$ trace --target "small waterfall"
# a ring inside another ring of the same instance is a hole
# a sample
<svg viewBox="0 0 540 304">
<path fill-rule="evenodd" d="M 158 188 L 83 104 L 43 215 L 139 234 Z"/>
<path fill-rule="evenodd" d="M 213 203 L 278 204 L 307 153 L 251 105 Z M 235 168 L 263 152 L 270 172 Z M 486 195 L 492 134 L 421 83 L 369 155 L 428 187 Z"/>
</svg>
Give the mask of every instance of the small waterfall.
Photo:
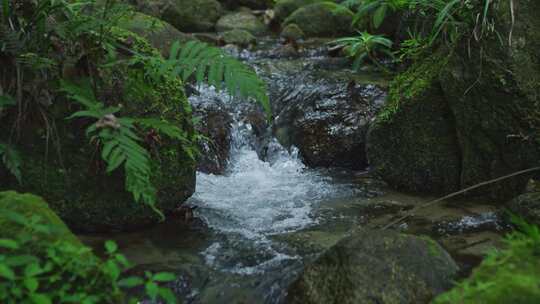
<svg viewBox="0 0 540 304">
<path fill-rule="evenodd" d="M 197 189 L 191 201 L 199 206 L 198 213 L 218 235 L 216 241 L 203 252 L 207 264 L 218 269 L 235 273 L 246 274 L 260 273 L 272 267 L 279 266 L 282 261 L 299 259 L 297 257 L 286 254 L 279 245 L 272 242 L 270 236 L 299 230 L 317 223 L 317 218 L 311 213 L 318 202 L 340 196 L 350 195 L 351 191 L 347 186 L 334 183 L 330 178 L 306 167 L 299 158 L 297 149 L 293 147 L 289 151 L 282 147 L 274 137 L 266 145 L 267 152 L 265 160 L 261 160 L 257 152 L 259 141 L 254 134 L 252 125 L 242 121 L 240 115 L 242 104 L 231 100 L 226 94 L 218 93 L 210 87 L 203 87 L 194 99 L 211 101 L 218 99 L 228 104 L 233 117 L 231 150 L 228 168 L 224 175 L 207 174 L 199 172 L 197 176 Z"/>
</svg>

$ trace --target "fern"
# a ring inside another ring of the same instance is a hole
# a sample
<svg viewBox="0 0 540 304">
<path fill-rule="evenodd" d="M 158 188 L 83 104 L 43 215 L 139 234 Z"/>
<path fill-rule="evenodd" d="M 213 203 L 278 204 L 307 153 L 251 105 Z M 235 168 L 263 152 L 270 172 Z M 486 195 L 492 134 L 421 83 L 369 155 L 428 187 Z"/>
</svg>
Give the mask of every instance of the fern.
<svg viewBox="0 0 540 304">
<path fill-rule="evenodd" d="M 174 138 L 183 138 L 183 132 L 166 122 L 158 122 L 148 119 L 116 118 L 115 114 L 119 112 L 120 108 L 114 107 L 105 107 L 103 103 L 97 100 L 89 86 L 79 86 L 62 80 L 61 88 L 70 98 L 86 108 L 74 113 L 67 119 L 82 118 L 94 119 L 94 123 L 89 126 L 86 131 L 87 136 L 98 139 L 102 147 L 101 157 L 107 164 L 106 172 L 110 173 L 123 166 L 125 174 L 125 187 L 127 191 L 131 192 L 136 202 L 144 202 L 163 218 L 163 214 L 155 207 L 157 192 L 150 179 L 152 174 L 150 155 L 146 149 L 141 146 L 142 139 L 136 133 L 135 122 L 150 126 Z"/>
<path fill-rule="evenodd" d="M 161 76 L 167 74 L 171 74 L 175 77 L 180 77 L 183 81 L 187 81 L 193 77 L 198 84 L 206 82 L 219 90 L 226 89 L 233 97 L 251 98 L 260 103 L 266 112 L 269 120 L 271 117 L 271 109 L 266 87 L 265 83 L 257 75 L 252 69 L 234 58 L 225 54 L 221 49 L 210 46 L 202 42 L 196 41 L 190 41 L 183 45 L 177 42 L 172 45 L 169 58 L 164 60 L 156 57 L 146 58 L 157 68 L 157 76 Z"/>
<path fill-rule="evenodd" d="M 16 178 L 19 183 L 22 183 L 21 165 L 22 163 L 19 153 L 10 145 L 0 143 L 0 155 L 2 158 L 2 162 L 8 171 Z"/>
</svg>

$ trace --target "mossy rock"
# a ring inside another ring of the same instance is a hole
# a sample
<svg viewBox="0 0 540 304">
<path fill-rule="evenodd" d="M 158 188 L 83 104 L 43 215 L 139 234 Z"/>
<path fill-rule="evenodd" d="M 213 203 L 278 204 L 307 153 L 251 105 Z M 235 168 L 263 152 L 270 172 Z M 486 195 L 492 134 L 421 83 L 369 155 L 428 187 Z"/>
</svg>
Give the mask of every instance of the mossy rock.
<svg viewBox="0 0 540 304">
<path fill-rule="evenodd" d="M 14 191 L 5 191 L 0 193 L 0 228 L 0 238 L 4 238 L 13 239 L 18 234 L 23 232 L 35 235 L 37 240 L 41 242 L 53 242 L 57 240 L 66 241 L 74 245 L 81 246 L 83 245 L 74 234 L 69 229 L 59 217 L 51 210 L 47 204 L 41 197 L 31 194 L 21 194 Z M 7 212 L 15 213 L 23 218 L 29 223 L 32 217 L 39 217 L 39 223 L 55 229 L 53 234 L 45 234 L 14 222 L 8 216 Z"/>
<path fill-rule="evenodd" d="M 244 30 L 256 36 L 260 36 L 266 33 L 267 29 L 263 22 L 250 12 L 242 11 L 233 13 L 224 16 L 219 19 L 216 25 L 216 30 L 219 32 L 223 32 L 233 30 Z"/>
<path fill-rule="evenodd" d="M 297 41 L 302 39 L 306 36 L 302 30 L 298 25 L 294 24 L 288 24 L 281 32 L 280 37 L 286 39 L 286 40 Z"/>
<path fill-rule="evenodd" d="M 456 53 L 440 80 L 444 93 L 455 118 L 457 134 L 459 140 L 462 160 L 461 187 L 466 187 L 535 166 L 540 165 L 540 56 L 538 52 L 540 48 L 540 3 L 536 1 L 519 1 L 514 8 L 515 15 L 511 15 L 512 9 L 509 2 L 499 4 L 494 23 L 498 33 L 512 33 L 512 46 L 508 47 L 507 42 L 501 43 L 499 36 L 494 34 L 486 37 L 478 43 L 457 48 Z M 481 189 L 476 193 L 488 195 L 503 202 L 523 192 L 530 176 L 523 175 Z"/>
<path fill-rule="evenodd" d="M 21 132 L 19 141 L 16 145 L 22 154 L 22 170 L 23 182 L 21 186 L 0 167 L 0 190 L 16 189 L 22 192 L 30 192 L 44 197 L 55 212 L 73 229 L 81 231 L 95 231 L 128 230 L 155 223 L 161 219 L 148 205 L 135 202 L 132 194 L 125 191 L 125 178 L 122 168 L 106 175 L 104 165 L 99 156 L 98 146 L 87 138 L 85 132 L 88 122 L 65 119 L 75 111 L 74 103 L 60 95 L 56 95 L 54 104 L 49 109 L 48 123 L 55 125 L 54 142 L 47 142 L 46 130 L 38 122 L 28 121 L 28 124 L 36 123 L 36 127 L 24 128 Z M 162 117 L 185 131 L 188 139 L 194 135 L 191 110 L 183 89 L 183 84 L 178 79 L 165 76 L 158 80 L 145 79 L 147 66 L 143 63 L 135 66 L 102 67 L 98 70 L 103 87 L 97 99 L 106 101 L 108 105 L 122 105 L 122 110 L 117 115 L 127 117 Z M 164 137 L 158 141 L 143 143 L 151 154 L 152 184 L 157 188 L 157 202 L 156 207 L 165 213 L 171 212 L 185 201 L 195 190 L 195 161 L 190 157 L 185 143 Z M 159 52 L 141 37 L 131 32 L 116 28 L 115 34 L 119 42 L 141 54 L 147 54 L 159 57 Z M 10 126 L 17 115 L 8 115 L 1 123 Z M 0 132 L 0 139 L 9 137 L 9 132 Z M 49 146 L 58 153 L 48 153 Z"/>
<path fill-rule="evenodd" d="M 256 37 L 254 36 L 249 32 L 245 30 L 237 29 L 233 29 L 235 30 L 228 31 L 221 34 L 221 36 L 223 40 L 226 44 L 234 44 L 243 47 L 247 47 L 256 43 Z"/>
<path fill-rule="evenodd" d="M 318 304 L 337 303 L 341 304 L 366 303 L 390 304 L 399 303 L 427 303 L 434 297 L 450 288 L 458 270 L 457 266 L 450 256 L 434 240 L 388 231 L 360 231 L 342 240 L 327 251 L 313 263 L 307 265 L 298 280 L 292 284 L 288 291 L 287 303 Z"/>
<path fill-rule="evenodd" d="M 220 0 L 221 3 L 228 8 L 233 9 L 235 9 L 239 7 L 247 7 L 251 9 L 266 9 L 272 7 L 274 3 L 274 0 Z"/>
<path fill-rule="evenodd" d="M 275 21 L 281 24 L 285 19 L 298 9 L 305 6 L 316 3 L 325 2 L 325 0 L 278 0 L 274 7 L 275 17 Z"/>
<path fill-rule="evenodd" d="M 167 57 L 174 42 L 187 43 L 188 41 L 195 40 L 192 36 L 181 32 L 170 24 L 155 17 L 141 13 L 135 12 L 134 13 L 127 15 L 120 23 L 124 29 L 131 31 L 148 40 L 152 46 L 160 51 L 163 56 Z"/>
<path fill-rule="evenodd" d="M 454 191 L 459 189 L 461 163 L 459 147 L 455 131 L 455 123 L 451 114 L 451 110 L 443 95 L 438 78 L 448 59 L 442 52 L 413 67 L 406 72 L 396 77 L 392 84 L 387 104 L 370 128 L 367 141 L 367 153 L 370 164 L 377 174 L 395 188 L 409 191 L 431 193 L 445 193 Z"/>
<path fill-rule="evenodd" d="M 219 18 L 223 11 L 221 5 L 218 1 L 214 0 L 134 0 L 136 8 L 142 12 L 159 18 L 169 23 L 182 32 L 205 32 L 214 31 L 215 23 Z"/>
<path fill-rule="evenodd" d="M 338 8 L 336 4 L 325 2 L 320 3 L 316 3 L 301 7 L 295 11 L 290 16 L 286 18 L 283 24 L 285 26 L 291 24 L 297 24 L 307 37 L 332 37 L 349 34 L 352 32 L 352 27 L 353 13 L 349 10 L 345 8 Z"/>
</svg>

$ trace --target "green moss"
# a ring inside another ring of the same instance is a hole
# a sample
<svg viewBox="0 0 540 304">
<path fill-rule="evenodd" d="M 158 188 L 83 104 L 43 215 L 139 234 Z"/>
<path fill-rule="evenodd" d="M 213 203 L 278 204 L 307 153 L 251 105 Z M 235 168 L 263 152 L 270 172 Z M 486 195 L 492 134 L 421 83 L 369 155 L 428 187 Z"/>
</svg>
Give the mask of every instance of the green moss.
<svg viewBox="0 0 540 304">
<path fill-rule="evenodd" d="M 305 6 L 297 10 L 291 15 L 285 19 L 283 25 L 297 24 L 307 37 L 333 37 L 350 33 L 352 32 L 351 24 L 353 19 L 353 12 L 343 7 L 338 7 L 336 4 L 328 2 L 323 2 L 321 3 L 316 3 Z"/>
<path fill-rule="evenodd" d="M 0 226 L 0 238 L 15 238 L 15 236 L 22 232 L 33 234 L 37 240 L 45 242 L 49 241 L 53 241 L 50 236 L 36 231 L 29 227 L 14 223 L 9 217 L 7 212 L 14 213 L 25 218 L 28 222 L 33 217 L 39 217 L 41 223 L 45 223 L 50 226 L 55 227 L 54 239 L 59 239 L 70 242 L 72 244 L 82 246 L 80 242 L 69 230 L 60 218 L 53 212 L 42 198 L 31 194 L 20 194 L 14 191 L 0 192 Z"/>
</svg>

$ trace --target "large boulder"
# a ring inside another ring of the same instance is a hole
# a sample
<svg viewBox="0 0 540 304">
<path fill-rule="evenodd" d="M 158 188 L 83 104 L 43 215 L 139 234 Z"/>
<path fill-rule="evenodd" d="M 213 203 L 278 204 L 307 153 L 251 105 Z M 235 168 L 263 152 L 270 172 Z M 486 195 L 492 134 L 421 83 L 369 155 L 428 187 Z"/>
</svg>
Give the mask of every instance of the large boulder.
<svg viewBox="0 0 540 304">
<path fill-rule="evenodd" d="M 349 34 L 353 31 L 351 25 L 353 18 L 353 13 L 344 7 L 338 8 L 336 4 L 328 2 L 320 2 L 301 7 L 295 11 L 290 16 L 286 18 L 283 24 L 285 26 L 289 24 L 297 24 L 304 33 L 309 37 L 332 37 Z"/>
<path fill-rule="evenodd" d="M 508 2 L 498 6 L 493 13 L 497 32 L 505 34 L 512 47 L 505 46 L 496 34 L 484 36 L 480 41 L 463 42 L 452 50 L 440 50 L 438 55 L 423 60 L 397 78 L 392 86 L 388 108 L 382 112 L 372 130 L 368 146 L 368 155 L 376 171 L 392 185 L 406 190 L 431 192 L 438 194 L 470 186 L 538 165 L 540 160 L 540 58 L 538 54 L 540 22 L 536 17 L 540 9 L 540 4 L 527 1 L 521 1 L 512 8 Z M 487 195 L 497 200 L 504 201 L 515 197 L 524 190 L 530 176 L 523 175 L 496 183 L 473 192 L 470 194 Z"/>
<path fill-rule="evenodd" d="M 242 47 L 248 47 L 254 45 L 256 42 L 256 37 L 254 36 L 249 32 L 245 30 L 237 29 L 229 31 L 228 31 L 221 34 L 222 41 L 226 44 L 233 44 Z"/>
<path fill-rule="evenodd" d="M 135 202 L 132 194 L 125 190 L 125 176 L 122 169 L 115 170 L 112 174 L 106 174 L 104 164 L 101 160 L 99 146 L 84 134 L 89 122 L 82 119 L 66 120 L 76 109 L 73 102 L 54 92 L 54 103 L 48 107 L 51 114 L 47 119 L 47 124 L 55 126 L 52 140 L 44 135 L 46 131 L 39 126 L 21 129 L 19 140 L 15 145 L 21 150 L 23 184 L 19 185 L 0 165 L 0 190 L 13 189 L 37 194 L 45 198 L 56 213 L 73 229 L 88 231 L 100 231 L 132 229 L 158 222 L 161 217 L 147 205 Z M 97 99 L 107 101 L 107 105 L 120 105 L 122 110 L 117 115 L 123 117 L 148 117 L 165 119 L 183 130 L 188 141 L 194 138 L 191 111 L 180 80 L 166 76 L 157 79 L 146 77 L 154 67 L 142 62 L 135 65 L 118 65 L 113 68 L 105 66 L 98 69 L 100 88 Z M 152 172 L 151 181 L 157 191 L 156 207 L 166 214 L 179 207 L 195 190 L 195 163 L 190 154 L 192 148 L 188 142 L 157 135 L 149 131 L 144 134 L 144 144 L 152 156 L 151 162 Z M 114 29 L 118 42 L 140 53 L 159 57 L 158 51 L 151 47 L 148 42 L 135 34 L 121 29 Z M 13 111 L 1 120 L 1 125 L 12 125 L 17 118 L 17 111 Z M 0 140 L 6 142 L 10 135 L 9 128 L 0 130 Z"/>
<path fill-rule="evenodd" d="M 328 303 L 352 304 L 357 303 L 389 304 L 398 303 L 428 303 L 432 298 L 450 288 L 459 268 L 447 252 L 442 249 L 435 241 L 425 238 L 388 231 L 360 231 L 340 241 L 326 252 L 314 262 L 306 266 L 299 279 L 290 286 L 287 297 L 288 303 L 301 303 L 305 304 Z"/>
<path fill-rule="evenodd" d="M 233 30 L 244 30 L 249 32 L 254 35 L 259 36 L 265 34 L 267 31 L 266 27 L 262 21 L 250 12 L 244 11 L 239 12 L 231 13 L 224 16 L 219 19 L 216 25 L 216 30 L 219 32 L 223 32 Z"/>
<path fill-rule="evenodd" d="M 214 30 L 215 24 L 221 15 L 223 10 L 220 3 L 216 0 L 153 0 L 149 1 L 143 0 L 132 0 L 139 11 L 159 18 L 171 24 L 179 30 L 185 32 L 209 32 Z"/>
<path fill-rule="evenodd" d="M 364 169 L 367 165 L 365 150 L 366 136 L 370 122 L 384 98 L 384 93 L 379 87 L 370 84 L 338 83 L 320 81 L 310 82 L 304 79 L 304 83 L 296 88 L 284 91 L 280 98 L 292 98 L 276 118 L 274 124 L 274 132 L 279 141 L 284 145 L 297 147 L 304 162 L 310 167 L 342 167 L 352 169 Z"/>
<path fill-rule="evenodd" d="M 449 106 L 444 98 L 438 78 L 441 69 L 445 67 L 447 60 L 444 55 L 436 55 L 421 64 L 398 76 L 392 84 L 386 107 L 381 112 L 370 128 L 367 141 L 367 155 L 372 169 L 393 187 L 408 191 L 442 193 L 451 192 L 459 189 L 460 171 L 460 153 L 457 138 L 455 132 L 455 125 Z"/>
</svg>

